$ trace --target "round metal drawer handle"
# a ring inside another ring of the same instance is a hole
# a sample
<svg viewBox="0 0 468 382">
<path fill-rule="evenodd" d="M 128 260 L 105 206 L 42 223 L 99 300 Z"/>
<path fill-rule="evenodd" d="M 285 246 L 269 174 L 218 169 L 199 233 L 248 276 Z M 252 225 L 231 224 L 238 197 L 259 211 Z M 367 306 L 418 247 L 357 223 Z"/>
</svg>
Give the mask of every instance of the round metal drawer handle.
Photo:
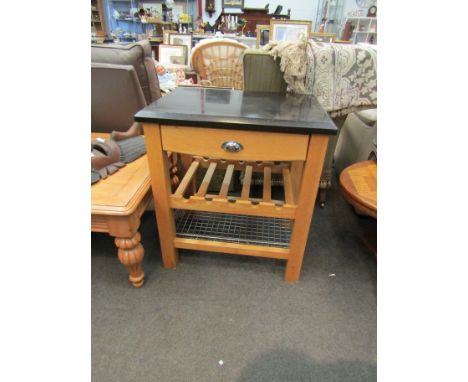
<svg viewBox="0 0 468 382">
<path fill-rule="evenodd" d="M 229 152 L 238 152 L 242 150 L 243 150 L 243 146 L 241 143 L 234 141 L 225 141 L 221 146 L 222 149 Z"/>
</svg>

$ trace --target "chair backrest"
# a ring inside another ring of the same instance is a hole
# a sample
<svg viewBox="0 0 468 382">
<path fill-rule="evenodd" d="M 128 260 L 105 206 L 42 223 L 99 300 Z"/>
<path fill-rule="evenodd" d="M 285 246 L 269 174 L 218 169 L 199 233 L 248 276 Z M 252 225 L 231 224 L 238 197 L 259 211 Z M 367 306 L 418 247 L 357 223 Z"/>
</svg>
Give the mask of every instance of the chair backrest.
<svg viewBox="0 0 468 382">
<path fill-rule="evenodd" d="M 158 78 L 156 72 L 154 62 L 151 56 L 151 46 L 148 40 L 144 40 L 136 43 L 126 44 L 92 44 L 91 49 L 91 61 L 95 63 L 103 63 L 119 65 L 132 65 L 135 69 L 141 87 L 148 105 L 161 97 Z"/>
<path fill-rule="evenodd" d="M 258 49 L 249 49 L 244 52 L 243 58 L 244 74 L 244 90 L 249 91 L 257 91 L 279 93 L 286 93 L 287 89 L 287 86 L 280 68 L 280 60 L 276 60 L 266 51 Z"/>
<path fill-rule="evenodd" d="M 212 86 L 221 87 L 228 87 L 238 89 L 243 89 L 243 70 L 242 57 L 244 50 L 249 47 L 236 41 L 228 40 L 215 39 L 202 42 L 193 49 L 191 57 L 191 65 L 198 74 L 202 80 L 208 80 Z"/>
<path fill-rule="evenodd" d="M 98 63 L 91 63 L 91 131 L 98 132 L 127 131 L 134 122 L 134 114 L 146 106 L 146 101 L 143 93 L 134 67 L 130 65 L 118 65 Z"/>
</svg>

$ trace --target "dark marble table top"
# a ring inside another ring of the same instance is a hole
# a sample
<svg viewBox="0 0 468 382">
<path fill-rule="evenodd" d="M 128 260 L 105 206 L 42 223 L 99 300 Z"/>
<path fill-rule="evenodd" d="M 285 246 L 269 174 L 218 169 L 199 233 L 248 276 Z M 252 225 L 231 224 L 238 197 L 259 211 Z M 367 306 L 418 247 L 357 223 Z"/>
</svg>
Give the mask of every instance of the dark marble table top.
<svg viewBox="0 0 468 382">
<path fill-rule="evenodd" d="M 173 125 L 230 129 L 307 134 L 336 134 L 337 128 L 327 113 L 320 105 L 314 96 L 308 95 L 290 95 L 277 93 L 245 92 L 238 90 L 191 87 L 179 87 L 168 95 L 161 98 L 138 112 L 135 116 L 136 122 L 149 122 Z"/>
</svg>

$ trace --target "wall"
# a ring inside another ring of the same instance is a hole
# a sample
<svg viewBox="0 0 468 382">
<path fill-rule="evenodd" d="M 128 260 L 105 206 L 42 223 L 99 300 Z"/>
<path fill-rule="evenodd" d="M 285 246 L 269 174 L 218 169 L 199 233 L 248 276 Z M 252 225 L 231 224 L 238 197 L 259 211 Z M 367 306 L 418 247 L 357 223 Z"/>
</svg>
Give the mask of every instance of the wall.
<svg viewBox="0 0 468 382">
<path fill-rule="evenodd" d="M 348 12 L 358 10 L 362 10 L 363 12 L 363 17 L 367 16 L 368 7 L 364 8 L 362 8 L 356 4 L 356 0 L 345 0 L 344 12 L 343 15 L 345 20 L 348 16 Z M 376 4 L 377 6 L 377 1 Z"/>
<path fill-rule="evenodd" d="M 291 19 L 308 20 L 312 20 L 314 26 L 319 0 L 276 0 L 272 1 L 268 0 L 244 0 L 244 8 L 264 8 L 267 3 L 269 3 L 269 13 L 274 12 L 278 4 L 283 6 L 281 14 L 287 14 L 287 10 L 291 8 Z M 205 10 L 205 0 L 203 0 L 203 21 L 209 21 L 211 25 L 215 22 L 222 10 L 222 0 L 215 0 L 215 7 L 216 11 L 211 18 Z M 226 8 L 225 11 L 229 12 L 231 11 L 236 12 L 240 12 L 240 9 L 230 9 Z"/>
<path fill-rule="evenodd" d="M 244 0 L 244 7 L 249 8 L 262 8 L 269 2 L 269 12 L 271 13 L 275 11 L 277 5 L 283 5 L 282 14 L 287 14 L 287 10 L 291 8 L 291 19 L 302 20 L 310 20 L 313 22 L 312 27 L 313 32 L 318 30 L 320 20 L 316 20 L 319 6 L 322 7 L 325 0 L 276 0 L 272 1 L 268 0 Z M 205 10 L 205 0 L 203 0 L 203 17 L 204 21 L 209 21 L 211 25 L 215 22 L 222 10 L 222 0 L 215 0 L 215 7 L 216 11 L 211 18 Z M 356 4 L 356 0 L 345 0 L 343 10 L 343 20 L 346 19 L 348 12 L 363 8 L 361 8 Z M 229 12 L 240 12 L 240 9 L 230 9 L 226 8 L 225 10 Z M 364 16 L 368 13 L 366 8 L 364 11 Z"/>
<path fill-rule="evenodd" d="M 244 7 L 249 8 L 262 8 L 269 2 L 269 12 L 273 13 L 278 4 L 283 6 L 282 14 L 287 14 L 288 9 L 291 9 L 291 19 L 304 20 L 312 20 L 312 31 L 318 31 L 318 24 L 321 20 L 316 20 L 319 5 L 322 6 L 324 0 L 267 0 L 244 0 Z M 119 27 L 126 31 L 138 33 L 143 33 L 146 26 L 140 24 L 121 21 L 118 22 L 114 20 L 110 11 L 112 8 L 109 0 L 103 0 L 103 7 L 106 18 L 107 30 L 109 31 Z M 222 10 L 222 0 L 215 0 L 215 7 L 216 11 L 211 18 L 205 10 L 205 0 L 202 0 L 202 14 L 204 21 L 209 21 L 211 25 L 215 22 Z M 343 11 L 343 21 L 345 20 L 349 11 L 360 9 L 356 4 L 356 0 L 345 0 Z M 193 0 L 189 2 L 189 8 L 193 8 L 194 20 L 197 15 L 197 0 Z M 230 9 L 226 8 L 226 11 L 240 12 L 240 9 Z M 163 2 L 160 0 L 145 0 L 145 2 Z M 122 6 L 128 6 L 128 4 L 116 5 L 116 9 Z M 138 0 L 134 0 L 134 4 L 138 4 Z M 363 12 L 367 15 L 367 9 Z"/>
</svg>

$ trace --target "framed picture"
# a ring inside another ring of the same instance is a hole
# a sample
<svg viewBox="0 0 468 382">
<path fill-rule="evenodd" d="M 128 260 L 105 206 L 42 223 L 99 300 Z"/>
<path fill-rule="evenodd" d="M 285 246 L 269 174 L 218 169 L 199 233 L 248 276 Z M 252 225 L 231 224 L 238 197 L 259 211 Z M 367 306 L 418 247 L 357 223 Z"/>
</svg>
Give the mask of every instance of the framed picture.
<svg viewBox="0 0 468 382">
<path fill-rule="evenodd" d="M 336 36 L 336 34 L 332 33 L 316 33 L 312 32 L 311 34 L 310 32 L 310 39 L 314 40 L 316 42 L 322 42 L 331 43 L 335 42 Z"/>
<path fill-rule="evenodd" d="M 159 63 L 164 66 L 182 65 L 186 65 L 187 59 L 187 47 L 184 45 L 176 45 L 160 44 L 158 48 Z"/>
<path fill-rule="evenodd" d="M 164 14 L 163 13 L 162 8 L 162 3 L 149 3 L 143 2 L 142 4 L 141 2 L 141 7 L 145 9 L 145 10 L 148 9 L 153 13 L 157 13 L 160 15 Z"/>
<path fill-rule="evenodd" d="M 269 37 L 270 41 L 290 41 L 297 40 L 301 34 L 308 36 L 311 34 L 312 25 L 312 21 L 290 20 L 280 20 L 270 19 L 270 30 Z"/>
<path fill-rule="evenodd" d="M 244 6 L 244 0 L 222 0 L 222 8 L 243 8 Z"/>
<path fill-rule="evenodd" d="M 169 30 L 163 30 L 163 44 L 169 44 L 169 34 L 171 33 L 175 33 L 175 31 Z"/>
<path fill-rule="evenodd" d="M 265 45 L 269 42 L 269 35 L 270 27 L 269 25 L 265 25 L 257 24 L 256 27 L 256 47 L 257 49 Z"/>
<path fill-rule="evenodd" d="M 189 56 L 192 48 L 192 34 L 185 34 L 174 32 L 176 33 L 169 33 L 168 38 L 169 39 L 168 44 L 173 45 L 185 45 L 187 48 L 187 52 Z"/>
</svg>

